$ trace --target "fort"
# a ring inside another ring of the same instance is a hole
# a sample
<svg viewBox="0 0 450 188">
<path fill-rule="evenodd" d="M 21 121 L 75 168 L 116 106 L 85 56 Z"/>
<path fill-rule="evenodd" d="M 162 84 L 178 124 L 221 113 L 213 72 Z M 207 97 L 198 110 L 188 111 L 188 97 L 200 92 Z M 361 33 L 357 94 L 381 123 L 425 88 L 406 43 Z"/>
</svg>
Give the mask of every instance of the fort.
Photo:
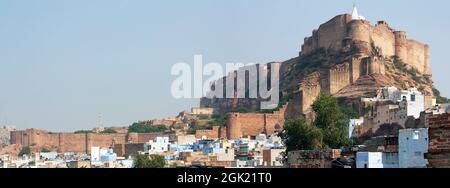
<svg viewBox="0 0 450 188">
<path fill-rule="evenodd" d="M 406 32 L 400 31 L 395 31 L 384 21 L 380 21 L 375 25 L 371 25 L 367 20 L 361 19 L 352 19 L 352 15 L 348 14 L 339 15 L 324 24 L 321 25 L 318 30 L 314 30 L 311 37 L 306 37 L 299 56 L 304 56 L 312 53 L 319 48 L 323 48 L 327 49 L 329 53 L 342 53 L 345 46 L 356 41 L 363 45 L 361 46 L 366 49 L 371 49 L 372 45 L 381 52 L 382 55 L 387 58 L 394 56 L 396 56 L 403 60 L 406 64 L 417 69 L 422 74 L 431 74 L 431 70 L 429 66 L 429 46 L 413 40 L 407 39 Z"/>
<path fill-rule="evenodd" d="M 280 72 L 280 97 L 286 99 L 282 112 L 270 113 L 259 113 L 261 98 L 238 97 L 230 98 L 202 98 L 199 105 L 204 108 L 213 108 L 215 113 L 227 114 L 227 138 L 236 138 L 242 136 L 254 136 L 258 133 L 271 133 L 283 123 L 285 118 L 294 118 L 302 116 L 310 120 L 314 117 L 311 106 L 315 99 L 321 94 L 329 94 L 335 96 L 347 106 L 362 114 L 362 106 L 360 98 L 365 97 L 371 98 L 376 96 L 378 90 L 383 87 L 392 86 L 402 89 L 417 88 L 428 98 L 433 98 L 431 74 L 429 63 L 429 46 L 406 37 L 406 32 L 393 30 L 385 21 L 380 21 L 373 25 L 361 16 L 355 14 L 356 7 L 353 14 L 345 14 L 336 16 L 312 32 L 312 36 L 305 38 L 299 56 L 281 63 Z M 251 113 L 234 113 L 233 110 L 241 108 L 249 109 Z M 398 69 L 399 64 L 406 68 Z M 237 73 L 228 75 L 235 77 Z M 228 80 L 224 77 L 221 81 Z M 224 87 L 224 91 L 228 89 Z"/>
</svg>

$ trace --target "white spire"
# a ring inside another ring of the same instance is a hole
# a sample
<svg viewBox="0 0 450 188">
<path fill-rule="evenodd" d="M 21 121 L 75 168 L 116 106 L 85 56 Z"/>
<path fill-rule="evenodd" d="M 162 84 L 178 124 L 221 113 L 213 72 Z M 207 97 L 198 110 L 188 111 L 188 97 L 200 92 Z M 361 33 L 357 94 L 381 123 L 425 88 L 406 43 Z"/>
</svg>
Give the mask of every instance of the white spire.
<svg viewBox="0 0 450 188">
<path fill-rule="evenodd" d="M 352 17 L 353 20 L 360 18 L 359 17 L 357 9 L 355 4 L 353 4 Z"/>
<path fill-rule="evenodd" d="M 353 6 L 352 15 L 352 20 L 365 20 L 365 17 L 359 15 L 358 12 L 357 8 L 354 2 Z"/>
</svg>

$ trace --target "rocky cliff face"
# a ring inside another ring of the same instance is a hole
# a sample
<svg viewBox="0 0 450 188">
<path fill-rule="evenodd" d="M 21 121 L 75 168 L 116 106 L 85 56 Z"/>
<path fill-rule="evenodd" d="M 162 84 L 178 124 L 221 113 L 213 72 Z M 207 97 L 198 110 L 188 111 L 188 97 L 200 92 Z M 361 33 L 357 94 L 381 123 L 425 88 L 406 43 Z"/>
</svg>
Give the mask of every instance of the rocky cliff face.
<svg viewBox="0 0 450 188">
<path fill-rule="evenodd" d="M 287 109 L 297 109 L 291 114 L 307 114 L 310 110 L 310 105 L 319 94 L 331 94 L 341 99 L 350 107 L 354 107 L 352 103 L 359 101 L 361 97 L 374 97 L 380 87 L 391 86 L 403 89 L 415 87 L 428 96 L 432 96 L 432 77 L 429 65 L 428 46 L 413 40 L 407 39 L 405 32 L 398 32 L 389 27 L 386 22 L 380 22 L 376 25 L 371 25 L 367 21 L 359 20 L 351 20 L 351 15 L 340 15 L 320 26 L 318 30 L 314 30 L 311 37 L 306 38 L 299 56 L 281 63 L 280 74 L 280 96 L 282 102 L 289 101 L 290 105 L 297 105 Z M 223 99 L 217 100 L 201 99 L 201 107 L 214 107 L 217 112 L 224 113 L 237 108 L 247 108 L 257 110 L 259 99 Z"/>
</svg>

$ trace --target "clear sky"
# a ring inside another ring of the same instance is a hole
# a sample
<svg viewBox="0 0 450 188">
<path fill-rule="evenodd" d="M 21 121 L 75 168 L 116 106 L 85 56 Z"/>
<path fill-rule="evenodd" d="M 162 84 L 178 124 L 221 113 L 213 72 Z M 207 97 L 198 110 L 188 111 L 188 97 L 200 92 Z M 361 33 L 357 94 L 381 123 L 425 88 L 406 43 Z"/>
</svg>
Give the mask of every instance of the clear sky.
<svg viewBox="0 0 450 188">
<path fill-rule="evenodd" d="M 202 54 L 205 62 L 225 63 L 229 62 L 260 63 L 285 60 L 297 56 L 304 38 L 311 35 L 312 30 L 336 15 L 351 12 L 353 0 L 278 0 L 162 0 L 158 1 L 136 0 L 0 0 L 0 124 L 12 124 L 22 129 L 34 127 L 54 131 L 69 131 L 94 128 L 100 112 L 104 126 L 128 125 L 135 121 L 169 116 L 198 105 L 198 100 L 174 100 L 170 92 L 170 86 L 175 77 L 170 74 L 171 66 L 178 62 L 193 63 L 194 54 Z M 357 5 L 360 13 L 374 23 L 379 20 L 386 20 L 395 29 L 407 31 L 408 37 L 430 44 L 431 64 L 435 84 L 444 95 L 450 96 L 448 51 L 450 28 L 450 1 L 444 0 L 423 1 L 413 0 L 387 0 L 369 1 L 357 0 Z"/>
</svg>

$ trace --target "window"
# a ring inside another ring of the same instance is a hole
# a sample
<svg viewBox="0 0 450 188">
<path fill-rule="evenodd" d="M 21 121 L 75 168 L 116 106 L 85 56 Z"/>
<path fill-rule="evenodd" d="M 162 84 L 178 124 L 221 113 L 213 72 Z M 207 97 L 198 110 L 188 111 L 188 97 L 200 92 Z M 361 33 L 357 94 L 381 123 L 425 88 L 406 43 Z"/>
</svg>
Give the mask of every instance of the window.
<svg viewBox="0 0 450 188">
<path fill-rule="evenodd" d="M 416 96 L 415 95 L 411 95 L 410 97 L 412 102 L 414 102 L 416 100 Z"/>
<path fill-rule="evenodd" d="M 416 140 L 420 139 L 419 138 L 419 131 L 415 131 L 413 135 L 413 139 Z"/>
</svg>

